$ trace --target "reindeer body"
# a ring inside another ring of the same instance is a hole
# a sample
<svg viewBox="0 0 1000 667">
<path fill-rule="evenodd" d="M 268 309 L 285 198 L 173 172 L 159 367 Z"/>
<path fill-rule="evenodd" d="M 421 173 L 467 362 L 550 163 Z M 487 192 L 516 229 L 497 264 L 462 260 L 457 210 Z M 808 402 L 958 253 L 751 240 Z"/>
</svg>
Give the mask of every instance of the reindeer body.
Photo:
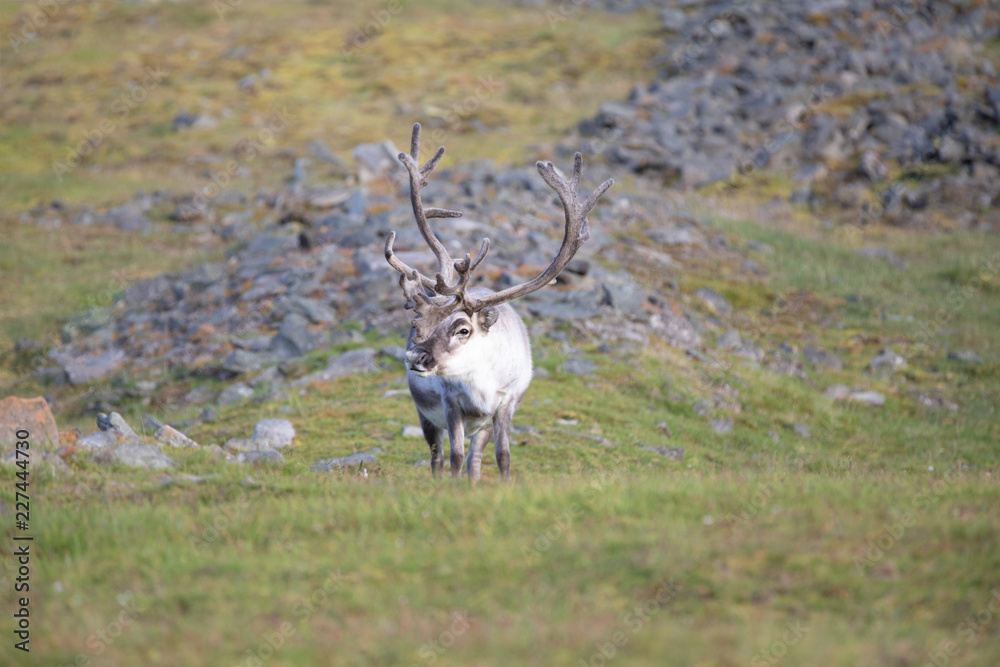
<svg viewBox="0 0 1000 667">
<path fill-rule="evenodd" d="M 498 463 L 503 471 L 503 461 L 509 462 L 509 428 L 514 413 L 530 384 L 532 373 L 530 342 L 524 323 L 508 303 L 493 308 L 496 312 L 495 322 L 483 327 L 485 318 L 456 313 L 441 323 L 426 341 L 417 345 L 412 331 L 407 346 L 408 383 L 431 454 L 432 471 L 438 473 L 443 467 L 443 435 L 447 431 L 450 442 L 450 459 L 461 465 L 466 435 L 472 439 L 465 461 L 466 473 L 474 480 L 480 477 L 483 450 L 492 434 Z M 470 296 L 486 296 L 494 292 L 477 286 L 468 290 Z M 456 329 L 461 330 L 464 326 L 471 332 L 462 340 L 456 340 Z"/>
<path fill-rule="evenodd" d="M 390 233 L 385 244 L 385 259 L 400 275 L 399 283 L 406 298 L 405 308 L 415 310 L 406 352 L 409 385 L 431 453 L 432 472 L 436 475 L 443 469 L 443 432 L 447 430 L 450 442 L 450 466 L 453 477 L 462 474 L 465 434 L 472 436 L 465 466 L 471 481 L 480 477 L 482 452 L 491 435 L 495 442 L 497 464 L 505 481 L 510 479 L 509 429 L 514 412 L 530 384 L 532 373 L 530 342 L 524 324 L 507 302 L 538 290 L 552 283 L 590 236 L 587 215 L 613 183 L 611 178 L 600 185 L 583 201 L 577 199 L 583 156 L 577 152 L 570 179 L 560 176 L 551 162 L 535 164 L 541 177 L 558 194 L 565 212 L 564 240 L 550 265 L 534 279 L 498 292 L 468 285 L 474 271 L 485 258 L 491 245 L 486 237 L 475 259 L 467 253 L 462 261 L 454 261 L 430 228 L 428 219 L 461 217 L 461 211 L 423 207 L 420 191 L 445 152 L 442 146 L 424 166 L 419 166 L 420 124 L 413 125 L 410 153 L 397 156 L 409 172 L 411 202 L 418 229 L 439 262 L 434 281 L 402 262 L 393 251 L 395 232 Z"/>
</svg>

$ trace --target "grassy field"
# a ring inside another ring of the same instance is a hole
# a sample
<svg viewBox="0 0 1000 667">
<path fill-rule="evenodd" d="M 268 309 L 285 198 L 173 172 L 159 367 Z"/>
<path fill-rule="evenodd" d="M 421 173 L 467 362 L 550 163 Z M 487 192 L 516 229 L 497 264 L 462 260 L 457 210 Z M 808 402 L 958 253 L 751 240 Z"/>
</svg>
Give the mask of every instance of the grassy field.
<svg viewBox="0 0 1000 667">
<path fill-rule="evenodd" d="M 656 342 L 609 358 L 591 341 L 573 343 L 601 368 L 591 377 L 563 374 L 563 343 L 535 336 L 535 363 L 549 374 L 535 380 L 514 421 L 524 427 L 512 447 L 513 485 L 502 485 L 490 461 L 478 486 L 430 478 L 423 441 L 400 436 L 417 418 L 408 397 L 382 397 L 406 384 L 401 363 L 289 395 L 288 401 L 223 407 L 218 421 L 188 430 L 203 445 L 248 435 L 257 418 L 280 416 L 293 420 L 299 434 L 281 469 L 236 467 L 199 452 L 175 454 L 182 474 L 211 476 L 197 483 L 77 461 L 73 476 L 32 478 L 31 654 L 13 649 L 15 476 L 0 467 L 1 665 L 653 665 L 984 666 L 1000 664 L 1000 366 L 1000 240 L 982 232 L 917 232 L 877 226 L 854 232 L 792 207 L 773 206 L 766 173 L 733 192 L 711 190 L 683 196 L 738 248 L 755 241 L 750 255 L 767 273 L 751 280 L 730 278 L 730 266 L 678 262 L 679 299 L 695 311 L 694 289 L 713 286 L 737 307 L 740 333 L 769 350 L 780 343 L 833 349 L 845 363 L 842 372 L 809 370 L 809 381 L 752 368 L 720 352 L 715 366 Z M 65 317 L 107 304 L 131 281 L 224 255 L 223 246 L 161 229 L 144 238 L 84 229 L 45 230 L 21 225 L 14 211 L 57 197 L 95 204 L 115 203 L 138 188 L 197 188 L 204 167 L 191 156 L 224 153 L 275 105 L 293 102 L 303 117 L 252 170 L 245 187 L 279 184 L 291 167 L 283 146 L 300 152 L 317 135 L 344 157 L 354 143 L 403 136 L 416 115 L 447 131 L 448 154 L 527 164 L 601 100 L 624 96 L 656 39 L 653 14 L 613 17 L 581 9 L 553 26 L 537 8 L 510 12 L 473 4 L 457 16 L 446 2 L 404 6 L 371 44 L 345 55 L 341 47 L 370 12 L 341 3 L 243 3 L 221 17 L 208 4 L 69 3 L 15 53 L 4 36 L 2 233 L 1 385 L 55 395 L 60 428 L 95 428 L 68 390 L 23 378 L 25 360 L 7 351 L 20 335 L 51 343 Z M 85 163 L 57 185 L 50 168 L 72 141 L 100 122 L 131 76 L 162 61 L 172 74 Z M 472 119 L 445 115 L 488 74 L 504 80 L 503 92 L 482 102 Z M 378 464 L 330 475 L 307 470 L 316 460 L 379 448 Z M 834 383 L 868 387 L 887 395 L 882 408 L 831 401 L 822 394 Z M 181 108 L 209 111 L 220 123 L 208 134 L 170 132 L 170 120 Z M 867 362 L 885 346 L 908 358 L 908 369 L 881 380 L 865 373 Z M 715 416 L 733 418 L 732 433 L 718 434 L 692 404 L 716 396 L 730 397 Z M 589 65 L 570 72 L 561 56 L 580 39 L 588 40 Z M 881 244 L 906 261 L 905 270 L 855 251 Z M 237 94 L 239 78 L 270 67 L 254 94 Z M 686 449 L 679 463 L 641 448 L 661 445 Z M 0 12 L 4 35 L 22 22 L 6 2 Z M 156 413 L 165 422 L 191 418 L 201 406 Z M 134 425 L 148 408 L 137 402 L 117 406 Z M 949 351 L 977 350 L 983 363 L 953 362 Z M 369 334 L 365 345 L 401 344 Z M 177 378 L 177 393 L 203 381 Z M 666 276 L 648 276 L 648 287 L 661 288 Z M 430 91 L 413 88 L 416 79 L 435 82 Z M 621 179 L 616 193 L 642 187 Z"/>
</svg>

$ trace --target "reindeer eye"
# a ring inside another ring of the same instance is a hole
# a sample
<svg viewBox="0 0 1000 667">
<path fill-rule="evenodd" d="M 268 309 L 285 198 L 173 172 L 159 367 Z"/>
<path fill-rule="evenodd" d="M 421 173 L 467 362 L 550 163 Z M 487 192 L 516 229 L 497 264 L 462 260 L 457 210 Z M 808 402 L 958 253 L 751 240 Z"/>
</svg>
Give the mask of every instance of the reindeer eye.
<svg viewBox="0 0 1000 667">
<path fill-rule="evenodd" d="M 458 335 L 463 336 L 467 336 L 470 334 L 470 330 L 467 328 L 461 328 L 457 333 Z"/>
</svg>

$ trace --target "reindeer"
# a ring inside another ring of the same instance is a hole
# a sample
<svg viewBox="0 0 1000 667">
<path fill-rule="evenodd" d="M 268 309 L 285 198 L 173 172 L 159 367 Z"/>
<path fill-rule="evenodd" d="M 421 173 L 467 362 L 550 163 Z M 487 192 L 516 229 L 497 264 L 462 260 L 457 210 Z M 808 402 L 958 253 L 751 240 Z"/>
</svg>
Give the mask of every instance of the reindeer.
<svg viewBox="0 0 1000 667">
<path fill-rule="evenodd" d="M 467 287 L 473 273 L 486 257 L 491 243 L 485 237 L 477 256 L 454 261 L 429 227 L 428 219 L 462 217 L 462 212 L 437 208 L 424 208 L 420 193 L 445 151 L 443 145 L 425 165 L 419 167 L 420 123 L 413 125 L 410 153 L 397 155 L 409 173 L 412 209 L 419 231 L 438 261 L 438 271 L 433 281 L 401 261 L 393 252 L 395 232 L 390 233 L 385 244 L 385 256 L 390 266 L 400 273 L 399 283 L 406 299 L 405 308 L 415 310 L 407 343 L 406 359 L 408 383 L 431 454 L 431 472 L 437 477 L 443 468 L 443 434 L 446 429 L 450 440 L 450 465 L 453 478 L 461 475 L 466 434 L 470 435 L 470 447 L 464 463 L 471 482 L 480 478 L 483 451 L 492 434 L 495 444 L 496 461 L 505 482 L 510 480 L 509 430 L 513 416 L 532 379 L 531 347 L 524 323 L 508 302 L 551 284 L 590 236 L 587 215 L 614 182 L 611 178 L 600 185 L 583 203 L 577 197 L 583 157 L 577 152 L 572 176 L 567 180 L 560 176 L 551 162 L 536 162 L 539 174 L 558 195 L 565 210 L 565 234 L 558 252 L 548 267 L 533 280 L 496 292 L 483 287 Z"/>
</svg>

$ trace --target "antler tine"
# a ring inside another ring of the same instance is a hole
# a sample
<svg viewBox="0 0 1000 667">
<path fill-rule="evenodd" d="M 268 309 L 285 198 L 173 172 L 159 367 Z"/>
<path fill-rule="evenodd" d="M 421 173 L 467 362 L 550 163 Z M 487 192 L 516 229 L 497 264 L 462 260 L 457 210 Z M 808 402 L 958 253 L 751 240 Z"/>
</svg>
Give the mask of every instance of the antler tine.
<svg viewBox="0 0 1000 667">
<path fill-rule="evenodd" d="M 434 290 L 438 294 L 456 297 L 462 309 L 472 312 L 467 306 L 469 299 L 465 291 L 474 271 L 487 255 L 490 247 L 490 240 L 484 237 L 480 250 L 475 259 L 472 259 L 468 253 L 464 256 L 463 260 L 454 262 L 454 270 L 459 276 L 459 281 L 454 285 L 448 285 L 440 273 L 436 275 L 436 282 Z"/>
<path fill-rule="evenodd" d="M 544 180 L 558 194 L 565 211 L 565 229 L 563 241 L 555 257 L 547 268 L 538 276 L 527 282 L 478 299 L 468 299 L 466 304 L 468 309 L 474 312 L 504 303 L 538 290 L 551 282 L 565 267 L 575 255 L 581 245 L 589 239 L 589 224 L 587 216 L 600 198 L 614 183 L 613 179 L 609 179 L 596 188 L 584 202 L 578 200 L 578 185 L 582 170 L 582 154 L 576 153 L 573 172 L 568 180 L 559 176 L 552 162 L 537 162 L 536 167 Z"/>
<path fill-rule="evenodd" d="M 450 279 L 452 274 L 451 257 L 429 227 L 428 218 L 454 218 L 463 216 L 461 212 L 437 208 L 424 209 L 420 194 L 421 188 L 427 184 L 426 178 L 433 170 L 445 152 L 444 146 L 440 147 L 433 157 L 422 167 L 418 166 L 421 125 L 415 122 L 412 133 L 410 154 L 399 153 L 398 158 L 406 168 L 410 176 L 411 200 L 415 219 L 422 236 L 438 260 L 439 271 Z"/>
<path fill-rule="evenodd" d="M 385 257 L 390 266 L 402 274 L 400 278 L 415 275 L 419 277 L 419 282 L 422 286 L 430 289 L 434 289 L 434 282 L 427 278 L 411 267 L 402 262 L 394 253 L 393 246 L 396 235 L 392 230 L 386 240 L 384 251 Z"/>
</svg>

